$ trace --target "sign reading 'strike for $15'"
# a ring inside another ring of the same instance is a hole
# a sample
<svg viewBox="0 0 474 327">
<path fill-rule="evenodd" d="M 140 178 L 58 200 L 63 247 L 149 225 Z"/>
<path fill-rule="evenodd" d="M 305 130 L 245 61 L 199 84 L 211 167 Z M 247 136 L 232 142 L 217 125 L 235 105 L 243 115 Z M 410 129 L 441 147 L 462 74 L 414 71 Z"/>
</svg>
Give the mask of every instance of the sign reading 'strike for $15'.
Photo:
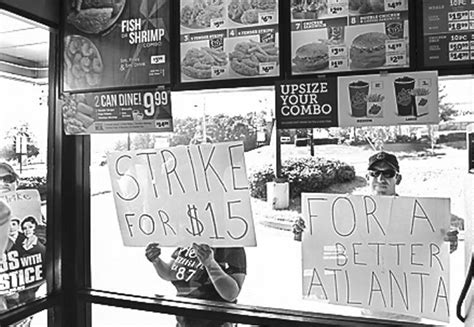
<svg viewBox="0 0 474 327">
<path fill-rule="evenodd" d="M 126 246 L 144 246 L 151 242 L 157 242 L 162 246 L 186 246 L 193 242 L 206 243 L 215 247 L 240 246 L 256 246 L 255 232 L 251 208 L 243 145 L 241 142 L 205 144 L 113 153 L 107 156 L 117 214 L 123 240 Z"/>
</svg>

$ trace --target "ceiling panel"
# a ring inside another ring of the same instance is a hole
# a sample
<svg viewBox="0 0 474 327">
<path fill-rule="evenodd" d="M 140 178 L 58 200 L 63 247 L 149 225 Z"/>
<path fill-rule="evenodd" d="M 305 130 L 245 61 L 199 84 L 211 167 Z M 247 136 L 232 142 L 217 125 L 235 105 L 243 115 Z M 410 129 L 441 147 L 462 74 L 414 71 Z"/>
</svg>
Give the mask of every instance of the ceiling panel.
<svg viewBox="0 0 474 327">
<path fill-rule="evenodd" d="M 30 67 L 33 69 L 39 67 L 48 67 L 49 45 L 49 30 L 39 27 L 36 23 L 32 23 L 22 18 L 17 17 L 3 10 L 0 10 L 0 61 L 9 63 L 11 67 L 18 65 L 22 68 L 19 72 Z"/>
</svg>

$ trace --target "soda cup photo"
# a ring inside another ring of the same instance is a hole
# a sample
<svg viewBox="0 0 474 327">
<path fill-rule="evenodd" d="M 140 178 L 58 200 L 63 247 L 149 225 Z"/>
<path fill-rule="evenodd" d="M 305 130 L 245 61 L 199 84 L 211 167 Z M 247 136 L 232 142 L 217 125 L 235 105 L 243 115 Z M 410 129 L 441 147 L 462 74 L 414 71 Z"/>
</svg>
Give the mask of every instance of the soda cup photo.
<svg viewBox="0 0 474 327">
<path fill-rule="evenodd" d="M 409 116 L 414 114 L 414 107 L 413 109 L 414 104 L 412 92 L 414 88 L 415 84 L 415 79 L 405 76 L 400 78 L 395 79 L 394 84 L 396 101 L 397 105 L 397 112 L 399 116 Z"/>
<path fill-rule="evenodd" d="M 367 113 L 367 99 L 369 92 L 369 83 L 364 81 L 357 81 L 349 84 L 348 88 L 349 90 L 349 98 L 351 106 L 351 115 L 354 117 L 365 117 Z"/>
</svg>

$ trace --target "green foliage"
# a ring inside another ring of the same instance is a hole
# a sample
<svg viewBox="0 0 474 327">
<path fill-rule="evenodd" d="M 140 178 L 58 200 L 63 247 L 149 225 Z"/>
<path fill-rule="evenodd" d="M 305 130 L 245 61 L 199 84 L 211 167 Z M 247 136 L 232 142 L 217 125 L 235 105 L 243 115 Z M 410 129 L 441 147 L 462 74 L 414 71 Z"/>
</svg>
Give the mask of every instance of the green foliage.
<svg viewBox="0 0 474 327">
<path fill-rule="evenodd" d="M 29 124 L 27 122 L 23 122 L 18 125 L 13 127 L 7 131 L 4 137 L 4 145 L 0 150 L 0 157 L 7 161 L 13 160 L 17 160 L 19 158 L 19 154 L 16 153 L 16 136 L 21 135 L 25 135 L 28 141 L 26 157 L 29 158 L 36 157 L 39 153 L 39 149 L 37 145 L 36 137 L 30 130 Z"/>
<path fill-rule="evenodd" d="M 300 196 L 301 192 L 316 192 L 336 183 L 342 183 L 351 181 L 355 179 L 355 172 L 354 167 L 340 161 L 334 161 L 321 158 L 300 158 L 286 160 L 282 165 L 282 177 L 289 182 L 290 188 L 290 198 L 294 199 Z M 275 180 L 275 174 L 271 166 L 267 166 L 257 171 L 250 176 L 251 197 L 266 198 L 266 183 L 271 182 Z"/>
<path fill-rule="evenodd" d="M 243 140 L 245 152 L 257 147 L 257 124 L 263 120 L 260 116 L 264 113 L 255 114 L 251 112 L 244 116 L 240 115 L 231 116 L 224 114 L 220 114 L 213 116 L 206 116 L 206 122 L 205 126 L 207 142 L 212 142 L 216 143 Z M 203 138 L 203 127 L 202 118 L 188 118 L 184 119 L 176 119 L 174 122 L 174 132 L 170 142 L 170 146 L 181 145 L 196 144 L 201 142 Z"/>
<path fill-rule="evenodd" d="M 46 200 L 47 188 L 46 178 L 45 177 L 37 176 L 33 176 L 31 177 L 21 178 L 18 187 L 18 189 L 36 189 L 40 192 L 41 200 Z"/>
<path fill-rule="evenodd" d="M 447 103 L 446 101 L 446 97 L 447 95 L 445 91 L 445 87 L 444 85 L 440 87 L 439 94 L 439 112 L 440 120 L 444 122 L 452 120 L 454 115 L 456 112 L 454 109 L 454 105 L 451 103 Z"/>
</svg>

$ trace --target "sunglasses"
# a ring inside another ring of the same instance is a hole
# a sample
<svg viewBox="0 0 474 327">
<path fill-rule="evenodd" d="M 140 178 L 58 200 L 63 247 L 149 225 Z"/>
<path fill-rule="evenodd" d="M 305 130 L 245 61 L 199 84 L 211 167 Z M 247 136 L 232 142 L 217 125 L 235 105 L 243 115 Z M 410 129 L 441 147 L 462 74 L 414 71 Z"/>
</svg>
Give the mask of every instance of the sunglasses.
<svg viewBox="0 0 474 327">
<path fill-rule="evenodd" d="M 9 183 L 14 183 L 16 181 L 16 177 L 13 175 L 11 174 L 6 175 L 0 176 L 0 182 L 6 183 L 11 184 Z"/>
<path fill-rule="evenodd" d="M 369 173 L 370 176 L 376 178 L 380 176 L 381 175 L 383 175 L 384 178 L 392 178 L 398 173 L 394 170 L 370 170 Z"/>
</svg>

